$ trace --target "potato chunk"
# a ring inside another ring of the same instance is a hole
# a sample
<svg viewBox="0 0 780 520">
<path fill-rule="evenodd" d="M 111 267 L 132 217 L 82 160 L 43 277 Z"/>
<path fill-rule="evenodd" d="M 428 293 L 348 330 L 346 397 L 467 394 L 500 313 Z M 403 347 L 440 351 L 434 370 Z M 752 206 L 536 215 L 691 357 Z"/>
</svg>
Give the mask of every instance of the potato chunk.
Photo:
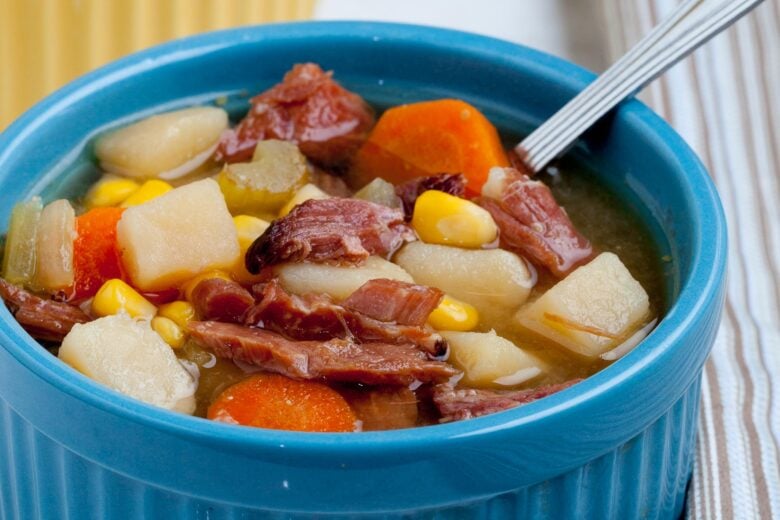
<svg viewBox="0 0 780 520">
<path fill-rule="evenodd" d="M 59 352 L 59 358 L 88 377 L 124 394 L 163 408 L 190 414 L 194 411 L 197 382 L 193 377 L 179 362 L 172 350 L 150 326 L 147 321 L 137 321 L 123 314 L 103 318 L 81 325 L 76 325 L 64 339 Z"/>
<path fill-rule="evenodd" d="M 123 264 L 136 287 L 146 291 L 155 291 L 175 286 L 208 269 L 230 268 L 237 262 L 240 252 L 236 229 L 217 183 L 210 179 L 205 179 L 175 189 L 149 202 L 126 209 L 117 226 L 117 241 L 121 252 Z"/>
<path fill-rule="evenodd" d="M 295 207 L 309 200 L 321 200 L 330 198 L 330 196 L 314 184 L 309 183 L 300 188 L 294 195 L 282 208 L 279 212 L 279 216 L 283 217 L 290 213 Z"/>
<path fill-rule="evenodd" d="M 413 242 L 406 245 L 393 260 L 407 271 L 417 283 L 438 288 L 455 298 L 471 304 L 479 310 L 480 315 L 492 313 L 496 308 L 515 309 L 525 302 L 534 282 L 532 276 L 523 260 L 512 253 L 501 249 L 483 250 L 470 250 L 448 246 Z"/>
<path fill-rule="evenodd" d="M 204 106 L 179 110 L 150 117 L 110 133 L 97 141 L 95 151 L 101 165 L 106 171 L 133 178 L 159 178 L 168 180 L 177 178 L 192 172 L 208 160 L 215 150 L 221 135 L 228 125 L 227 113 L 220 108 Z"/>
<path fill-rule="evenodd" d="M 342 300 L 346 298 L 367 281 L 381 278 L 390 279 L 413 283 L 412 277 L 402 268 L 379 257 L 372 256 L 359 266 L 336 266 L 324 264 L 304 263 L 296 263 L 284 264 L 276 268 L 276 272 L 284 289 L 294 294 L 317 293 L 325 293 L 337 300 Z"/>
<path fill-rule="evenodd" d="M 554 341 L 576 353 L 589 357 L 596 357 L 625 340 L 649 318 L 649 302 L 647 294 L 614 253 L 603 253 L 589 263 L 578 268 L 550 289 L 536 301 L 518 313 L 517 318 L 520 324 Z"/>
<path fill-rule="evenodd" d="M 442 331 L 442 336 L 448 341 L 451 351 L 449 361 L 465 372 L 463 382 L 470 386 L 478 387 L 493 386 L 510 386 L 520 384 L 533 378 L 542 373 L 541 364 L 533 357 L 514 345 L 511 341 L 499 336 L 493 330 L 487 333 Z"/>
</svg>

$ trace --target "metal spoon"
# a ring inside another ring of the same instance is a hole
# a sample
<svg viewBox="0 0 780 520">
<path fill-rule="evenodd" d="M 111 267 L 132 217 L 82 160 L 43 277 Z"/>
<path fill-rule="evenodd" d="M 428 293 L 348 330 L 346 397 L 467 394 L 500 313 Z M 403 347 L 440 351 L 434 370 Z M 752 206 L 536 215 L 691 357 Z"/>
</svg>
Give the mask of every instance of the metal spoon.
<svg viewBox="0 0 780 520">
<path fill-rule="evenodd" d="M 629 96 L 633 95 L 680 60 L 754 8 L 764 0 L 687 0 L 593 82 L 515 147 L 514 151 L 524 162 L 531 174 L 539 172 L 553 159 L 562 153 L 586 130 L 612 108 Z"/>
</svg>

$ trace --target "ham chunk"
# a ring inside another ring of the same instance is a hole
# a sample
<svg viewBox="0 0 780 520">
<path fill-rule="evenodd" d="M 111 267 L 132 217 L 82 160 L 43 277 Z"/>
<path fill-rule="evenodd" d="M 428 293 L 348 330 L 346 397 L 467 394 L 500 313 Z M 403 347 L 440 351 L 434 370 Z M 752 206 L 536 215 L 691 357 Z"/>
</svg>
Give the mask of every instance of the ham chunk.
<svg viewBox="0 0 780 520">
<path fill-rule="evenodd" d="M 198 317 L 203 320 L 208 320 L 241 323 L 245 312 L 255 303 L 254 296 L 236 282 L 217 278 L 210 278 L 200 282 L 192 291 L 192 302 Z"/>
<path fill-rule="evenodd" d="M 385 343 L 367 343 L 359 344 L 350 339 L 334 339 L 326 341 L 294 341 L 274 332 L 227 323 L 193 321 L 188 326 L 188 330 L 194 340 L 213 351 L 218 356 L 253 365 L 297 379 L 307 379 L 375 385 L 408 385 L 417 381 L 425 383 L 447 381 L 459 372 L 445 362 L 429 360 L 427 355 L 412 345 L 393 345 Z"/>
<path fill-rule="evenodd" d="M 0 295 L 17 321 L 32 337 L 42 341 L 61 342 L 70 331 L 74 325 L 88 322 L 92 319 L 78 307 L 67 303 L 43 299 L 0 278 Z"/>
<path fill-rule="evenodd" d="M 311 183 L 328 195 L 334 197 L 343 197 L 347 198 L 352 196 L 353 192 L 342 178 L 336 174 L 314 167 L 310 173 Z"/>
<path fill-rule="evenodd" d="M 309 294 L 298 296 L 287 293 L 275 279 L 265 284 L 257 284 L 254 289 L 259 301 L 247 311 L 244 321 L 246 325 L 255 326 L 274 331 L 299 340 L 328 340 L 334 338 L 354 339 L 361 342 L 379 342 L 391 344 L 412 344 L 433 357 L 446 357 L 448 353 L 448 344 L 438 333 L 420 326 L 398 324 L 394 322 L 382 321 L 336 304 L 326 295 Z"/>
<path fill-rule="evenodd" d="M 544 386 L 526 390 L 505 391 L 465 388 L 455 388 L 447 383 L 434 386 L 433 397 L 434 402 L 441 414 L 441 422 L 446 422 L 473 418 L 505 410 L 543 398 L 565 389 L 581 381 L 581 379 L 575 379 L 564 383 Z"/>
<path fill-rule="evenodd" d="M 367 282 L 345 300 L 342 304 L 346 309 L 356 311 L 375 319 L 385 322 L 394 322 L 403 325 L 423 326 L 431 313 L 440 303 L 444 294 L 439 289 L 388 279 L 376 279 Z"/>
<path fill-rule="evenodd" d="M 317 164 L 328 167 L 343 167 L 365 139 L 374 122 L 373 112 L 360 96 L 346 90 L 333 80 L 331 72 L 325 72 L 315 63 L 296 64 L 285 76 L 282 82 L 252 99 L 250 111 L 236 128 L 225 133 L 218 147 L 217 159 L 229 162 L 249 161 L 259 140 L 276 139 L 295 142 L 305 156 Z"/>
<path fill-rule="evenodd" d="M 416 239 L 410 226 L 405 223 L 401 210 L 357 199 L 332 198 L 319 200 L 309 200 L 297 206 L 286 216 L 276 220 L 250 247 L 246 256 L 246 267 L 250 273 L 257 274 L 265 267 L 285 262 L 299 262 L 306 261 L 318 263 L 347 264 L 358 264 L 373 254 L 388 258 L 406 242 Z"/>
<path fill-rule="evenodd" d="M 482 192 L 483 196 L 476 201 L 491 214 L 500 230 L 500 241 L 503 248 L 519 253 L 535 264 L 545 267 L 558 277 L 563 278 L 576 267 L 588 262 L 595 255 L 591 243 L 576 230 L 564 210 L 556 202 L 549 188 L 541 182 L 533 180 L 513 168 L 493 168 Z"/>
</svg>

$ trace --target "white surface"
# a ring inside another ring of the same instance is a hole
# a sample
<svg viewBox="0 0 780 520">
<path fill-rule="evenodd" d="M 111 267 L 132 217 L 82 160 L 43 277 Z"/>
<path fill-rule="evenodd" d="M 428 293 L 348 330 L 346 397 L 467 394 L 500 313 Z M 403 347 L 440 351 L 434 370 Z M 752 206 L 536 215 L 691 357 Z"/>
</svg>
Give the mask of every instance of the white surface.
<svg viewBox="0 0 780 520">
<path fill-rule="evenodd" d="M 528 45 L 566 58 L 598 71 L 604 68 L 604 54 L 600 31 L 592 29 L 598 25 L 595 2 L 574 0 L 454 0 L 319 0 L 315 12 L 315 18 L 330 20 L 371 20 L 401 22 L 446 27 L 488 35 Z"/>
</svg>

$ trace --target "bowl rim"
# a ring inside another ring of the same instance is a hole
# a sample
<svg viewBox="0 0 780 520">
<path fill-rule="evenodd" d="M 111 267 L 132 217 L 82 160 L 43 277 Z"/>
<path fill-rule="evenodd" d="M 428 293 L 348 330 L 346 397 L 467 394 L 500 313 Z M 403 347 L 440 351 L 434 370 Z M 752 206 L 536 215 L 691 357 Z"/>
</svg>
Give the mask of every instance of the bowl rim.
<svg viewBox="0 0 780 520">
<path fill-rule="evenodd" d="M 0 335 L 10 340 L 1 344 L 16 360 L 60 390 L 90 405 L 149 427 L 209 444 L 250 452 L 280 448 L 315 456 L 319 454 L 386 455 L 390 452 L 415 452 L 434 444 L 451 446 L 465 440 L 505 434 L 509 430 L 524 428 L 545 429 L 553 418 L 580 414 L 588 401 L 604 403 L 615 397 L 628 382 L 637 377 L 649 377 L 655 366 L 672 353 L 678 340 L 690 330 L 703 310 L 719 297 L 726 260 L 726 227 L 722 209 L 715 187 L 700 160 L 677 133 L 645 105 L 635 99 L 621 105 L 618 116 L 628 119 L 653 138 L 662 140 L 681 162 L 689 182 L 684 183 L 686 200 L 695 201 L 691 218 L 697 233 L 691 249 L 691 270 L 676 299 L 653 333 L 628 355 L 576 385 L 546 398 L 520 407 L 470 420 L 401 430 L 341 434 L 292 432 L 238 427 L 167 411 L 119 394 L 81 375 L 42 348 L 22 330 L 6 309 L 0 309 Z M 196 58 L 200 55 L 237 44 L 260 43 L 266 38 L 307 38 L 313 33 L 365 38 L 413 38 L 415 43 L 438 46 L 445 45 L 454 53 L 469 51 L 487 53 L 513 52 L 523 55 L 540 71 L 569 88 L 580 90 L 595 77 L 593 73 L 560 58 L 517 44 L 485 36 L 447 29 L 415 25 L 378 22 L 330 21 L 309 21 L 237 28 L 206 33 L 176 40 L 129 55 L 82 76 L 54 92 L 32 107 L 0 134 L 0 165 L 12 157 L 15 145 L 32 135 L 49 118 L 66 108 L 72 101 L 84 98 L 94 91 L 166 63 Z M 626 440 L 642 430 L 646 425 L 621 432 Z"/>
</svg>

